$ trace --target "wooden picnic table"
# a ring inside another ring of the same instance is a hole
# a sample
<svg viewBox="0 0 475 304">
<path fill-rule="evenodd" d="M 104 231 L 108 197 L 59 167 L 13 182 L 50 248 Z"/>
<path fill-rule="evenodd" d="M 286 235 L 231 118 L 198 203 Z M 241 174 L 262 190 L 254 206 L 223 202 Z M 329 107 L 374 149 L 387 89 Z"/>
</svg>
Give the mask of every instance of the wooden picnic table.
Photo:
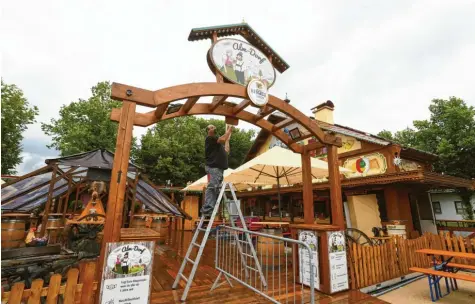
<svg viewBox="0 0 475 304">
<path fill-rule="evenodd" d="M 420 249 L 415 252 L 420 253 L 433 256 L 450 257 L 449 259 L 457 257 L 457 258 L 474 259 L 475 261 L 475 254 L 473 253 L 467 253 L 451 251 L 442 250 L 428 249 Z"/>
<path fill-rule="evenodd" d="M 451 290 L 458 290 L 457 279 L 468 281 L 475 282 L 475 277 L 473 276 L 462 274 L 458 274 L 457 272 L 462 269 L 470 269 L 475 270 L 475 266 L 454 263 L 450 263 L 453 258 L 471 259 L 475 260 L 475 254 L 471 253 L 458 252 L 432 249 L 420 249 L 415 252 L 418 253 L 432 256 L 433 262 L 433 269 L 427 269 L 416 267 L 411 267 L 410 270 L 426 274 L 428 278 L 431 298 L 433 302 L 443 297 L 439 283 L 442 278 L 445 278 L 445 281 L 447 294 L 449 294 Z M 440 257 L 440 262 L 437 261 L 436 257 Z M 448 283 L 450 278 L 450 284 Z"/>
</svg>

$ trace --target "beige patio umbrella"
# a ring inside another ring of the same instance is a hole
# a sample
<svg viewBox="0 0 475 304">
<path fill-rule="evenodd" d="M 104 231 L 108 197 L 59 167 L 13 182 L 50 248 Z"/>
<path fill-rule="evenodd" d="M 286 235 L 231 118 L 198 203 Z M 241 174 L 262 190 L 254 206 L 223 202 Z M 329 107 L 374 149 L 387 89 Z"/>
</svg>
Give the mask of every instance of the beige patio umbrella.
<svg viewBox="0 0 475 304">
<path fill-rule="evenodd" d="M 280 185 L 290 185 L 302 183 L 301 155 L 281 147 L 275 146 L 234 170 L 232 173 L 225 177 L 225 181 L 238 184 L 242 183 L 253 184 L 277 185 L 278 198 L 279 204 L 279 212 L 281 217 Z M 328 163 L 312 157 L 311 162 L 311 170 L 312 178 L 316 179 L 328 176 Z M 353 171 L 339 166 L 340 173 Z"/>
<path fill-rule="evenodd" d="M 205 175 L 180 191 L 186 192 L 187 191 L 202 191 L 204 187 L 206 187 L 208 183 L 208 179 L 207 175 Z M 235 183 L 237 184 L 233 184 L 236 190 L 240 191 L 243 190 L 250 188 L 256 184 L 244 183 Z M 223 177 L 226 182 L 226 178 L 235 170 L 231 169 L 224 170 Z"/>
</svg>

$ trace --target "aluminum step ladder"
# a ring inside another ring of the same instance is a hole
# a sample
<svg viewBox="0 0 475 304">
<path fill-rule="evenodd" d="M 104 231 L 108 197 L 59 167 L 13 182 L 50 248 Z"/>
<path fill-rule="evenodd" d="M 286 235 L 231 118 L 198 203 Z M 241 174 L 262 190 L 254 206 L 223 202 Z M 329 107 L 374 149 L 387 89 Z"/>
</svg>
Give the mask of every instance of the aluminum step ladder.
<svg viewBox="0 0 475 304">
<path fill-rule="evenodd" d="M 191 286 L 203 252 L 205 246 L 209 236 L 216 215 L 223 198 L 226 199 L 226 189 L 230 190 L 233 199 L 225 203 L 229 215 L 231 226 L 236 227 L 235 222 L 235 218 L 238 217 L 242 224 L 242 229 L 247 230 L 246 224 L 235 194 L 233 184 L 225 181 L 222 185 L 218 198 L 205 230 L 203 226 L 206 216 L 202 216 L 194 234 L 178 273 L 172 286 L 172 289 L 176 289 L 179 283 L 182 279 L 187 283 L 180 301 L 185 301 L 188 293 Z M 256 267 L 259 274 L 264 286 L 268 286 L 266 281 L 249 233 L 244 233 L 252 254 Z M 234 236 L 238 250 L 241 256 L 241 262 L 245 271 L 246 278 L 249 276 L 248 269 L 254 269 L 246 265 L 246 259 L 244 255 L 237 232 Z M 186 264 L 189 263 L 193 265 L 189 277 L 187 277 L 183 274 Z M 199 248 L 195 260 L 192 260 L 190 257 L 194 247 Z M 205 232 L 201 243 L 197 243 L 198 237 L 201 232 Z M 212 290 L 218 288 L 217 283 L 221 275 L 221 272 L 211 289 Z M 225 274 L 226 281 L 232 286 L 232 285 L 229 279 Z M 231 208 L 230 204 L 234 204 L 236 208 Z"/>
</svg>

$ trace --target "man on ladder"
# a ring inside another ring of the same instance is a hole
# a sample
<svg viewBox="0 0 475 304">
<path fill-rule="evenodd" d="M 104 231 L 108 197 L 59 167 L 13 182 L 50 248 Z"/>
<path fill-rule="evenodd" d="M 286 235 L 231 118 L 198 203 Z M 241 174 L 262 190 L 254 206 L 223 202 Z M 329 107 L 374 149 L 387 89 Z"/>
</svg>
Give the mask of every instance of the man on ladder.
<svg viewBox="0 0 475 304">
<path fill-rule="evenodd" d="M 232 127 L 227 128 L 225 134 L 218 138 L 216 134 L 216 127 L 210 124 L 207 128 L 207 136 L 205 142 L 205 157 L 206 161 L 205 166 L 205 170 L 208 175 L 208 185 L 205 194 L 205 202 L 201 209 L 202 216 L 210 216 L 216 203 L 219 193 L 220 186 L 223 181 L 223 176 L 224 170 L 228 169 L 228 157 L 227 153 L 229 153 L 229 141 L 232 131 Z"/>
<path fill-rule="evenodd" d="M 198 268 L 199 262 L 201 257 L 221 202 L 226 198 L 226 189 L 228 188 L 232 196 L 232 200 L 227 202 L 237 205 L 236 212 L 231 212 L 231 208 L 226 204 L 224 205 L 230 215 L 230 223 L 231 227 L 236 228 L 235 219 L 239 220 L 242 224 L 243 230 L 247 232 L 247 227 L 245 223 L 244 217 L 237 202 L 237 198 L 232 183 L 223 183 L 223 171 L 228 168 L 227 155 L 229 148 L 228 142 L 233 128 L 229 127 L 224 135 L 218 138 L 216 136 L 216 127 L 210 124 L 207 128 L 208 135 L 205 142 L 206 170 L 209 176 L 209 180 L 208 187 L 205 194 L 205 203 L 201 210 L 202 215 L 176 277 L 172 287 L 175 290 L 178 286 L 180 280 L 184 280 L 186 284 L 180 300 L 185 301 L 193 281 L 194 276 Z M 244 232 L 245 241 L 239 239 L 238 233 L 234 233 L 232 236 L 235 240 L 238 251 L 241 256 L 241 262 L 246 278 L 249 276 L 249 271 L 254 271 L 259 274 L 261 281 L 265 288 L 267 284 L 249 233 Z M 223 272 L 220 272 L 211 289 L 212 290 L 218 287 L 223 283 L 218 284 Z M 184 275 L 185 267 L 188 262 L 193 265 L 188 277 Z M 251 254 L 244 253 L 242 247 L 242 243 L 249 247 Z M 248 265 L 246 256 L 254 260 L 255 268 Z M 193 248 L 199 248 L 194 260 L 192 257 Z M 206 216 L 210 218 L 206 229 L 203 228 Z M 205 232 L 203 237 L 200 242 L 198 236 L 200 232 Z M 224 274 L 226 281 L 232 286 L 231 282 L 226 274 Z M 224 142 L 226 147 L 222 147 Z"/>
</svg>

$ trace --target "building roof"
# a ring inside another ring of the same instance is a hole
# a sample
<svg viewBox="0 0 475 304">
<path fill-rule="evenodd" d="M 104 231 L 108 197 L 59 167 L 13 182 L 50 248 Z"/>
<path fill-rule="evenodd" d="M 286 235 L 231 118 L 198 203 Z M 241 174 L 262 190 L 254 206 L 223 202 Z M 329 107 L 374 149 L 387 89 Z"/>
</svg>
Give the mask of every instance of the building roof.
<svg viewBox="0 0 475 304">
<path fill-rule="evenodd" d="M 315 120 L 321 129 L 331 132 L 356 138 L 356 139 L 367 142 L 383 146 L 394 144 L 401 146 L 401 153 L 403 157 L 405 155 L 418 160 L 428 160 L 432 161 L 436 159 L 437 155 L 432 153 L 408 147 L 405 147 L 396 142 L 392 141 L 386 139 L 369 133 L 345 126 L 337 124 L 330 124 L 319 120 Z M 270 133 L 262 128 L 256 138 L 256 140 L 246 156 L 245 161 L 249 160 L 249 155 L 256 153 L 262 143 L 263 143 Z M 267 119 L 274 124 L 285 119 L 287 117 L 281 113 L 278 113 L 278 115 L 272 114 Z"/>
<path fill-rule="evenodd" d="M 206 39 L 212 39 L 213 33 L 216 32 L 218 37 L 225 37 L 229 36 L 240 35 L 246 39 L 250 43 L 256 47 L 266 55 L 272 57 L 272 65 L 281 73 L 285 72 L 289 67 L 286 61 L 273 50 L 251 26 L 246 23 L 239 23 L 237 24 L 232 24 L 208 27 L 194 28 L 191 31 L 188 38 L 189 41 L 194 41 Z"/>
</svg>

